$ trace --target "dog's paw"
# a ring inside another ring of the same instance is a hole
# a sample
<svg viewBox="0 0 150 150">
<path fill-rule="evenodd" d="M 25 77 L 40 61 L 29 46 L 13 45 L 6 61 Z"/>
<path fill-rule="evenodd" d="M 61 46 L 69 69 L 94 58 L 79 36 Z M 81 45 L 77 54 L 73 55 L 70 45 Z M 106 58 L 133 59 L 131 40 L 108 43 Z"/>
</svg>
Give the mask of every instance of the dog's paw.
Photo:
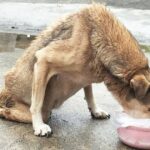
<svg viewBox="0 0 150 150">
<path fill-rule="evenodd" d="M 105 111 L 99 108 L 98 108 L 94 110 L 89 109 L 91 113 L 92 118 L 95 119 L 109 119 L 110 118 L 110 114 L 109 114 Z"/>
<path fill-rule="evenodd" d="M 34 134 L 37 136 L 44 136 L 49 137 L 52 133 L 52 131 L 49 125 L 42 123 L 44 124 L 37 125 L 39 126 L 34 127 Z"/>
</svg>

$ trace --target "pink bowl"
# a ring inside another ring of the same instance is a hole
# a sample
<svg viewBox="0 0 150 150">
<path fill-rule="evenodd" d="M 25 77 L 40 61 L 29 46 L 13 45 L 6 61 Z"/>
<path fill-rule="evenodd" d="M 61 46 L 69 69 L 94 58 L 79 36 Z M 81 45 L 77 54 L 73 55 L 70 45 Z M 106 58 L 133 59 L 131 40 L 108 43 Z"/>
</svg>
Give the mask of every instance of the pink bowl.
<svg viewBox="0 0 150 150">
<path fill-rule="evenodd" d="M 121 141 L 127 145 L 128 145 L 135 148 L 145 149 L 150 150 L 150 129 L 147 129 L 131 126 L 127 127 L 120 127 L 117 129 L 118 135 Z"/>
<path fill-rule="evenodd" d="M 126 113 L 122 112 L 118 112 L 116 117 L 117 127 L 117 132 L 120 140 L 127 145 L 132 147 L 137 148 L 144 150 L 145 149 L 150 150 L 150 119 L 136 119 L 129 116 Z"/>
</svg>

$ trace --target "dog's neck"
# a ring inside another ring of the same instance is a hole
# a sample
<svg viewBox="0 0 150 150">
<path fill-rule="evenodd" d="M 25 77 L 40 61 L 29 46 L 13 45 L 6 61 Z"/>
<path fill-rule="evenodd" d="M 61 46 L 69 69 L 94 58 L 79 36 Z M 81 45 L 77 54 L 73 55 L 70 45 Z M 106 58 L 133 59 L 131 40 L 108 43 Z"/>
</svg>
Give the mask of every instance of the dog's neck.
<svg viewBox="0 0 150 150">
<path fill-rule="evenodd" d="M 148 88 L 145 88 L 147 84 L 150 80 L 150 73 L 149 68 L 144 68 L 146 69 L 141 69 L 133 74 L 132 75 L 129 79 L 128 81 L 125 82 L 125 81 L 116 77 L 110 73 L 108 72 L 106 73 L 104 78 L 104 82 L 108 89 L 116 98 L 120 104 L 124 106 L 128 102 L 133 99 L 137 97 L 142 100 L 139 94 L 141 93 L 140 90 L 141 89 L 143 90 Z M 138 80 L 140 85 L 138 85 L 138 91 L 137 91 L 134 89 L 132 83 L 131 85 L 131 80 L 136 79 L 137 79 L 138 76 L 138 79 L 142 79 L 143 80 Z M 140 83 L 142 82 L 140 81 L 146 81 L 144 82 Z M 125 79 L 127 80 L 127 78 Z"/>
<path fill-rule="evenodd" d="M 129 94 L 130 96 L 130 91 L 133 89 L 131 89 L 129 84 L 121 80 L 114 76 L 109 73 L 108 72 L 104 78 L 104 82 L 107 88 L 117 100 L 121 105 L 125 105 L 124 104 L 128 99 Z"/>
</svg>

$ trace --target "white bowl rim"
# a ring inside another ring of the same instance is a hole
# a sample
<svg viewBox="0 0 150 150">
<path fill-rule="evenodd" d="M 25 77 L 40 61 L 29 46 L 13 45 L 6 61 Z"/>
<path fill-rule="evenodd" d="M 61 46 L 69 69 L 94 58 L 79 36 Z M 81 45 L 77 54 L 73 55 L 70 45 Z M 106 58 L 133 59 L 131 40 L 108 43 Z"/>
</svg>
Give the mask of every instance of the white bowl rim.
<svg viewBox="0 0 150 150">
<path fill-rule="evenodd" d="M 146 128 L 150 129 L 150 119 L 140 119 L 134 118 L 125 113 L 126 112 L 120 111 L 122 112 L 116 111 L 115 113 L 117 126 L 120 127 L 126 127 L 133 126 L 141 128 Z"/>
</svg>

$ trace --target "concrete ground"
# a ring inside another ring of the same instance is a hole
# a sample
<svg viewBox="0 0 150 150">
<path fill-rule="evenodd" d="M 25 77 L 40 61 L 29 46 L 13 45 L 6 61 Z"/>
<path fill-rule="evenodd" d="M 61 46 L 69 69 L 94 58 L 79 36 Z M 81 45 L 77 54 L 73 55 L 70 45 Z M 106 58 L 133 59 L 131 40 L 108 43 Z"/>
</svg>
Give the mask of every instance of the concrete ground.
<svg viewBox="0 0 150 150">
<path fill-rule="evenodd" d="M 83 91 L 80 91 L 75 95 L 65 102 L 63 106 L 59 109 L 53 112 L 51 120 L 49 120 L 49 124 L 51 127 L 54 133 L 51 138 L 42 138 L 34 136 L 31 124 L 26 124 L 7 121 L 3 119 L 0 119 L 0 149 L 3 150 L 49 150 L 47 149 L 54 150 L 134 150 L 134 149 L 124 145 L 119 140 L 117 134 L 115 123 L 115 111 L 119 111 L 121 109 L 117 102 L 114 99 L 107 90 L 103 84 L 94 85 L 94 94 L 98 104 L 102 108 L 107 111 L 111 114 L 111 120 L 95 120 L 91 119 L 90 113 L 88 112 L 87 105 L 84 99 Z M 4 52 L 0 53 L 0 85 L 1 89 L 4 84 L 3 76 L 8 69 L 13 65 L 18 57 L 22 54 L 23 50 L 17 49 L 13 52 Z"/>
<path fill-rule="evenodd" d="M 65 102 L 63 106 L 59 109 L 53 112 L 51 120 L 48 121 L 54 133 L 51 138 L 42 138 L 34 136 L 31 124 L 16 123 L 0 119 L 0 149 L 5 150 L 49 150 L 47 149 L 54 150 L 135 150 L 127 146 L 120 142 L 118 138 L 116 129 L 115 120 L 115 111 L 120 111 L 121 109 L 119 105 L 107 90 L 103 84 L 94 85 L 94 94 L 98 104 L 102 108 L 107 111 L 111 114 L 111 120 L 92 120 L 89 111 L 88 113 L 87 105 L 84 99 L 83 91 L 80 91 L 75 95 Z M 56 18 L 60 17 L 60 14 L 68 13 L 76 10 L 80 7 L 77 4 L 71 7 L 70 5 L 63 5 L 51 8 L 48 4 L 43 4 L 43 9 L 38 5 L 27 5 L 30 7 L 24 7 L 25 3 L 19 4 L 13 3 L 0 3 L 0 22 L 5 24 L 0 24 L 0 28 L 9 22 L 10 23 L 10 27 L 18 23 L 14 22 L 20 15 L 24 15 L 19 23 L 22 23 L 31 21 L 34 28 L 37 24 L 42 27 L 45 24 Z M 111 9 L 120 19 L 135 36 L 139 41 L 146 44 L 150 44 L 150 10 L 145 10 L 129 9 L 123 8 L 125 9 L 110 7 Z M 18 57 L 23 53 L 23 49 L 15 49 L 15 52 L 0 52 L 0 89 L 4 85 L 3 78 L 5 73 L 15 62 Z M 139 8 L 149 9 L 149 4 L 147 0 L 142 1 L 143 5 L 142 6 L 140 0 L 123 0 L 123 2 L 133 3 L 137 2 L 140 3 Z M 9 2 L 16 1 L 20 2 L 24 0 L 7 0 L 4 2 Z M 43 15 L 38 15 L 32 8 L 34 7 L 38 13 Z M 45 0 L 38 0 L 38 2 L 48 2 Z M 32 9 L 33 14 L 27 13 Z M 20 26 L 24 26 L 24 24 L 19 24 Z M 33 15 L 36 17 L 33 20 Z M 35 0 L 31 1 L 35 3 Z M 107 0 L 110 2 L 113 0 Z M 40 16 L 43 16 L 42 20 Z M 50 16 L 47 15 L 49 12 Z M 55 6 L 57 5 L 50 5 Z"/>
</svg>

